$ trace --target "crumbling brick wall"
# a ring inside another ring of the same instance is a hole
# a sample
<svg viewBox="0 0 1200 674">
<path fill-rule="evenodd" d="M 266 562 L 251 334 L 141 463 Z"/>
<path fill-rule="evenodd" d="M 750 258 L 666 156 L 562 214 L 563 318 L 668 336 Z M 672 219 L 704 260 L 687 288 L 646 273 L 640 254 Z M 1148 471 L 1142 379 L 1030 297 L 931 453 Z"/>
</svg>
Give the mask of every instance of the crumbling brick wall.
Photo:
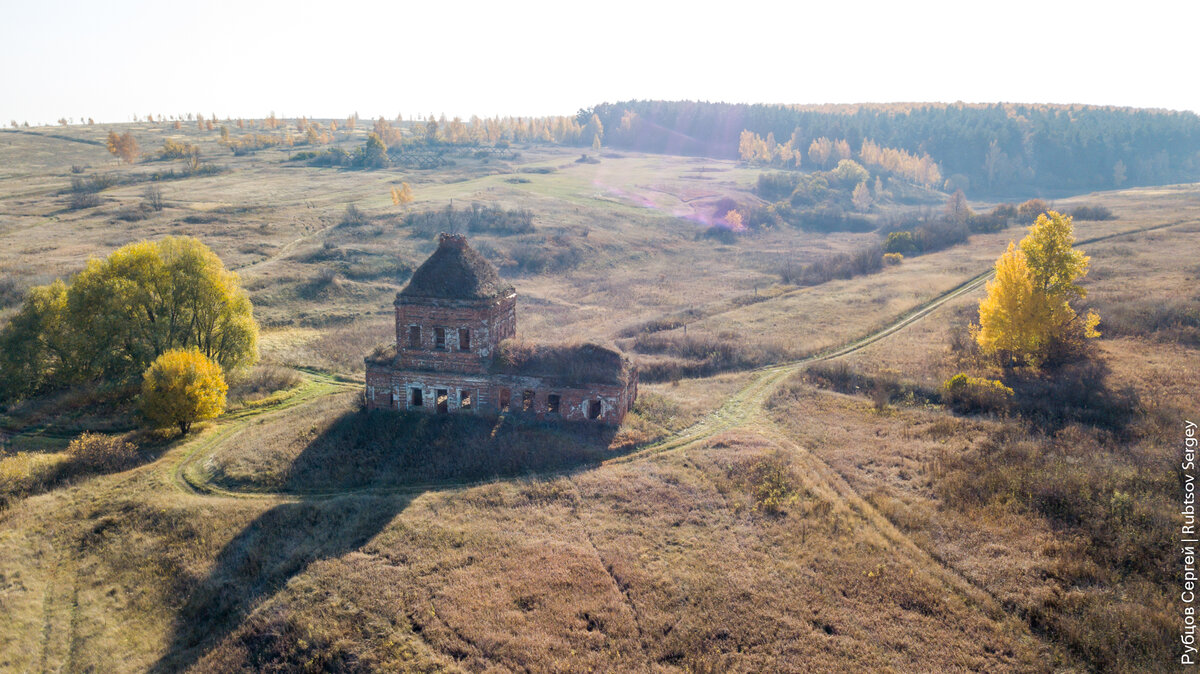
<svg viewBox="0 0 1200 674">
<path fill-rule="evenodd" d="M 515 336 L 515 294 L 490 300 L 457 300 L 433 299 L 416 301 L 406 298 L 396 301 L 395 317 L 398 359 L 397 366 L 408 369 L 483 373 L 500 340 Z M 419 346 L 415 349 L 410 346 L 410 330 L 414 327 L 419 328 Z M 440 349 L 435 346 L 435 331 L 438 327 L 444 331 L 444 345 Z M 463 350 L 460 342 L 461 329 L 469 331 L 469 349 Z"/>
<path fill-rule="evenodd" d="M 444 392 L 443 413 L 478 413 L 482 414 L 519 413 L 546 420 L 593 421 L 612 424 L 619 424 L 636 399 L 637 384 L 636 375 L 623 385 L 596 384 L 581 387 L 566 385 L 546 377 L 405 370 L 382 364 L 368 364 L 366 398 L 367 406 L 372 409 L 395 409 L 435 413 L 439 412 L 440 392 Z M 465 410 L 462 405 L 464 392 L 469 392 L 470 408 Z M 525 391 L 532 392 L 529 407 L 525 405 Z M 414 389 L 421 391 L 414 401 Z"/>
</svg>

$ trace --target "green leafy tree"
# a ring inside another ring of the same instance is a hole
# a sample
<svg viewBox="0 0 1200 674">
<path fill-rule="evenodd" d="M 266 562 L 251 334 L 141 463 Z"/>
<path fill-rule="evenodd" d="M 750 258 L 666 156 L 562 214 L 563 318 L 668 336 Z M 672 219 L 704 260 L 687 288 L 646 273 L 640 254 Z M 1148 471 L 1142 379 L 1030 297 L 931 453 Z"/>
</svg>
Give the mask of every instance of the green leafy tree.
<svg viewBox="0 0 1200 674">
<path fill-rule="evenodd" d="M 141 402 L 142 410 L 147 419 L 159 426 L 176 426 L 185 436 L 194 422 L 217 417 L 224 411 L 227 391 L 227 386 L 220 366 L 194 348 L 170 350 L 160 355 L 144 373 Z"/>
<path fill-rule="evenodd" d="M 380 168 L 388 165 L 389 161 L 386 146 L 378 134 L 373 132 L 368 134 L 368 137 L 362 148 L 362 153 L 363 165 L 370 168 Z"/>
<path fill-rule="evenodd" d="M 835 169 L 831 172 L 831 176 L 834 181 L 848 189 L 851 189 L 859 184 L 869 180 L 869 172 L 863 167 L 855 161 L 848 159 L 844 159 L 839 161 Z"/>
<path fill-rule="evenodd" d="M 67 374 L 63 370 L 71 364 L 74 350 L 71 343 L 74 333 L 69 330 L 67 314 L 67 285 L 60 279 L 48 285 L 31 288 L 26 295 L 23 306 L 0 332 L 0 399 L 18 399 L 37 393 L 45 387 L 46 382 L 59 380 Z"/>
<path fill-rule="evenodd" d="M 910 231 L 899 231 L 889 233 L 887 237 L 883 248 L 885 253 L 911 254 L 918 250 L 914 237 Z"/>
<path fill-rule="evenodd" d="M 217 255 L 195 238 L 171 237 L 155 242 L 145 241 L 124 246 L 103 260 L 93 259 L 68 284 L 60 281 L 30 290 L 21 309 L 0 334 L 0 396 L 15 398 L 88 380 L 128 381 L 140 375 L 156 357 L 173 348 L 195 348 L 227 369 L 247 367 L 257 360 L 258 327 L 253 318 L 251 304 L 235 273 L 226 270 Z"/>
</svg>

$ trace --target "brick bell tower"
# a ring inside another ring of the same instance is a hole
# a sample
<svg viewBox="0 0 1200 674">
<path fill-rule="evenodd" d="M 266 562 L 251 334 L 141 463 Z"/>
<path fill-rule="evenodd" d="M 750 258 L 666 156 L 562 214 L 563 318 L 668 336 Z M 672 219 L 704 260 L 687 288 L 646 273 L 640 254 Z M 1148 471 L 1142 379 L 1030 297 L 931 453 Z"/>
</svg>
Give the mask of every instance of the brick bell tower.
<svg viewBox="0 0 1200 674">
<path fill-rule="evenodd" d="M 516 290 L 500 279 L 494 267 L 467 243 L 465 236 L 442 233 L 439 238 L 438 248 L 414 273 L 407 285 L 395 299 L 396 343 L 396 366 L 402 369 L 483 374 L 487 372 L 498 343 L 516 335 Z"/>
</svg>

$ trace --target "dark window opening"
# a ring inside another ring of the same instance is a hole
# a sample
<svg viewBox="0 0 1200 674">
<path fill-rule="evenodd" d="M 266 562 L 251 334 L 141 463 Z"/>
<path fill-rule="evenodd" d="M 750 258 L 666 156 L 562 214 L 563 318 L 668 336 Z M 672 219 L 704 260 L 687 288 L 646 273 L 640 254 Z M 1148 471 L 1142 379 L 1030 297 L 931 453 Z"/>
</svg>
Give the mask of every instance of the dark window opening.
<svg viewBox="0 0 1200 674">
<path fill-rule="evenodd" d="M 499 407 L 501 411 L 509 411 L 511 400 L 511 392 L 509 388 L 501 388 L 499 392 Z"/>
<path fill-rule="evenodd" d="M 472 409 L 474 405 L 474 397 L 473 390 L 469 389 L 462 389 L 460 392 L 460 408 L 464 410 Z"/>
<path fill-rule="evenodd" d="M 421 340 L 421 326 L 409 326 L 409 349 L 419 349 Z"/>
<path fill-rule="evenodd" d="M 602 409 L 600 400 L 597 399 L 588 401 L 588 406 L 587 415 L 588 419 L 593 420 L 599 419 Z"/>
<path fill-rule="evenodd" d="M 412 388 L 410 394 L 410 404 L 414 407 L 419 407 L 423 406 L 423 389 L 419 388 Z"/>
<path fill-rule="evenodd" d="M 535 392 L 532 390 L 524 390 L 522 397 L 522 411 L 529 411 L 533 410 Z"/>
<path fill-rule="evenodd" d="M 445 389 L 436 389 L 436 411 L 440 414 L 448 413 L 448 391 Z"/>
<path fill-rule="evenodd" d="M 460 351 L 470 351 L 470 329 L 466 328 L 460 328 L 458 331 L 458 339 L 459 343 L 458 346 Z"/>
<path fill-rule="evenodd" d="M 560 396 L 556 394 L 550 394 L 548 397 L 548 413 L 555 414 L 559 413 L 561 400 Z"/>
<path fill-rule="evenodd" d="M 446 337 L 444 328 L 434 328 L 434 348 L 440 350 L 445 350 L 446 346 Z"/>
</svg>

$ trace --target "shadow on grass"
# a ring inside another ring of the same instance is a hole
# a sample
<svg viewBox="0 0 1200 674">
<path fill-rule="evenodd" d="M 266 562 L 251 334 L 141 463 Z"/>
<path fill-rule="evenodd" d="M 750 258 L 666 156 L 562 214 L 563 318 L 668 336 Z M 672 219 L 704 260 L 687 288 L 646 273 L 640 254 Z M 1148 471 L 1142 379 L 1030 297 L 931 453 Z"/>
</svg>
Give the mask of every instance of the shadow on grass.
<svg viewBox="0 0 1200 674">
<path fill-rule="evenodd" d="M 404 485 L 439 480 L 478 480 L 515 477 L 582 467 L 617 454 L 608 448 L 617 429 L 589 424 L 555 424 L 459 415 L 441 416 L 380 411 L 342 413 L 309 443 L 291 465 L 285 488 L 297 493 Z M 406 495 L 345 495 L 322 498 L 310 495 L 297 502 L 276 505 L 257 517 L 222 549 L 210 574 L 192 589 L 177 616 L 168 650 L 149 671 L 162 673 L 184 670 L 196 664 L 233 633 L 254 610 L 317 560 L 337 557 L 366 545 L 422 491 L 417 487 Z M 263 646 L 246 643 L 253 659 L 278 663 L 273 653 L 257 652 Z"/>
<path fill-rule="evenodd" d="M 1143 412 L 1138 394 L 1131 386 L 1113 387 L 1109 379 L 1110 369 L 1104 361 L 1096 359 L 1086 359 L 1078 362 L 1067 364 L 1049 372 L 1038 372 L 1009 377 L 1005 381 L 1014 391 L 1014 406 L 1017 413 L 1045 432 L 1053 432 L 1072 424 L 1081 424 L 1118 434 L 1124 434 Z"/>
<path fill-rule="evenodd" d="M 276 505 L 260 515 L 229 542 L 221 551 L 210 574 L 193 589 L 176 617 L 172 636 L 166 652 L 148 671 L 160 673 L 182 671 L 197 663 L 211 648 L 219 644 L 238 627 L 256 605 L 277 593 L 288 581 L 316 561 L 336 557 L 361 547 L 384 528 L 410 502 L 409 498 L 392 496 L 386 497 L 349 496 Z"/>
<path fill-rule="evenodd" d="M 437 415 L 380 410 L 350 412 L 333 419 L 302 452 L 287 470 L 283 490 L 295 493 L 349 489 L 385 488 L 445 481 L 476 481 L 526 476 L 541 473 L 563 471 L 596 463 L 619 453 L 609 448 L 616 431 L 615 427 L 584 423 L 545 423 L 509 416 L 500 418 L 462 415 Z"/>
</svg>

